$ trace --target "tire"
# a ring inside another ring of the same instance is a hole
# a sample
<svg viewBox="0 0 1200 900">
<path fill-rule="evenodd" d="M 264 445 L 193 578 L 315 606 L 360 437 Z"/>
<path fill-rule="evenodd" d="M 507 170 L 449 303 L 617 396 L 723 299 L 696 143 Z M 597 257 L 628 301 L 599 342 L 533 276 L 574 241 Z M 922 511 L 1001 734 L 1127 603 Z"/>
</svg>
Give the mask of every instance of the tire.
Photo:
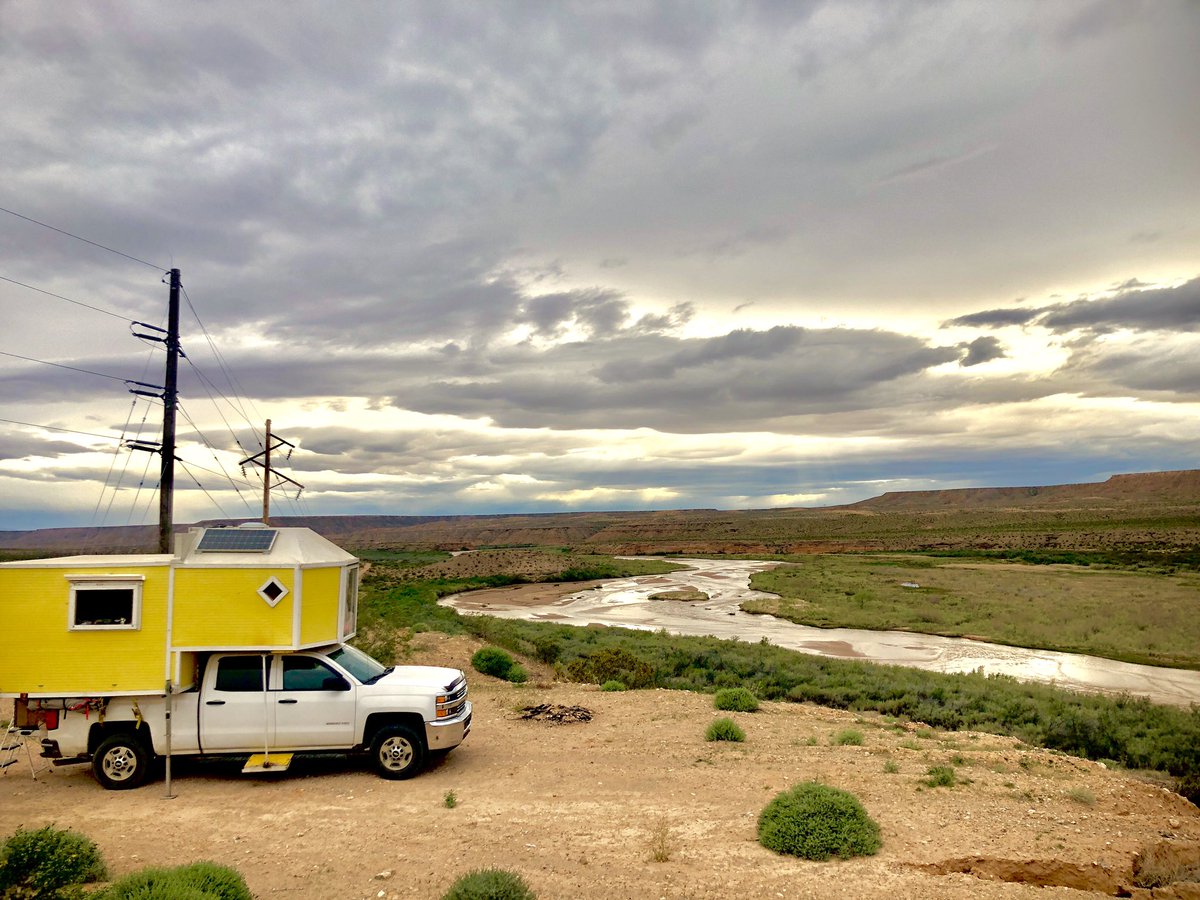
<svg viewBox="0 0 1200 900">
<path fill-rule="evenodd" d="M 391 780 L 407 779 L 417 775 L 424 767 L 428 755 L 423 738 L 409 726 L 401 724 L 383 726 L 376 734 L 371 744 L 370 752 L 372 764 L 380 777 Z"/>
<path fill-rule="evenodd" d="M 145 782 L 149 774 L 151 755 L 140 740 L 132 734 L 123 733 L 113 735 L 102 741 L 93 756 L 92 767 L 97 781 L 105 788 L 111 790 L 124 790 L 136 788 Z"/>
</svg>

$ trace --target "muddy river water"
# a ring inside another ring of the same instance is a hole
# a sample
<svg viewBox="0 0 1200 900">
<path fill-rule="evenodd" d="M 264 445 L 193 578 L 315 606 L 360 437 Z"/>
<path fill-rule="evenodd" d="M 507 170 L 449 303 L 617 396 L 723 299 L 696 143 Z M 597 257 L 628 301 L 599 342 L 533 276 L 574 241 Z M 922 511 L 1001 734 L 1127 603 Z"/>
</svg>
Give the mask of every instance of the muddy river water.
<svg viewBox="0 0 1200 900">
<path fill-rule="evenodd" d="M 687 635 L 707 635 L 750 642 L 766 639 L 772 644 L 806 653 L 909 666 L 940 672 L 968 672 L 976 670 L 1071 688 L 1143 696 L 1155 702 L 1179 705 L 1200 704 L 1200 672 L 1138 665 L 1083 655 L 1005 646 L 972 640 L 901 632 L 837 628 L 829 629 L 798 625 L 776 617 L 744 613 L 738 605 L 749 598 L 771 596 L 749 589 L 750 575 L 775 566 L 775 562 L 691 559 L 678 561 L 691 568 L 667 574 L 616 579 L 542 605 L 505 604 L 501 594 L 489 593 L 496 600 L 480 610 L 463 594 L 440 601 L 463 612 L 577 625 L 598 624 Z M 650 595 L 677 590 L 701 591 L 710 597 L 705 601 L 650 600 Z"/>
</svg>

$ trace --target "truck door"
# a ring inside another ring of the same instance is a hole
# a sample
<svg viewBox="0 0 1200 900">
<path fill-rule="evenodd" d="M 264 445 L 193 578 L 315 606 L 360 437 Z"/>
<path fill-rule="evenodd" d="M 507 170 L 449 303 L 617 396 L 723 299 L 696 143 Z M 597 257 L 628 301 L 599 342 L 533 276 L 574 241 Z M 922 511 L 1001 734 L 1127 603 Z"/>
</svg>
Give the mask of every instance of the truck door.
<svg viewBox="0 0 1200 900">
<path fill-rule="evenodd" d="M 354 744 L 356 693 L 350 681 L 317 657 L 299 654 L 281 656 L 282 678 L 279 691 L 274 693 L 275 717 L 275 746 L 282 750 L 328 748 L 348 748 Z"/>
<path fill-rule="evenodd" d="M 273 699 L 264 689 L 272 660 L 268 654 L 222 656 L 215 659 L 216 671 L 207 675 L 201 698 L 200 741 L 203 751 L 262 751 L 267 744 L 273 746 L 275 713 Z"/>
</svg>

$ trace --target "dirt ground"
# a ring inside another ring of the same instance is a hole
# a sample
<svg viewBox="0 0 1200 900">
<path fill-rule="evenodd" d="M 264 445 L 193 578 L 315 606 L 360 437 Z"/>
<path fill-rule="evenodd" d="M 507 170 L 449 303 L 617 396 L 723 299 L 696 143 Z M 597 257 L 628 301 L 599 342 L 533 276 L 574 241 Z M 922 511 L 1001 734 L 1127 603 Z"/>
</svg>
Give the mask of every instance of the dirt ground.
<svg viewBox="0 0 1200 900">
<path fill-rule="evenodd" d="M 893 727 L 881 719 L 796 704 L 766 703 L 758 713 L 716 713 L 710 695 L 658 690 L 607 694 L 592 686 L 551 683 L 547 671 L 527 662 L 535 677 L 519 687 L 471 672 L 476 724 L 466 743 L 413 781 L 391 782 L 376 778 L 361 760 L 303 759 L 284 775 L 244 776 L 230 764 L 175 762 L 174 799 L 166 799 L 161 779 L 133 792 L 105 792 L 83 766 L 42 770 L 33 781 L 24 762 L 0 776 L 0 834 L 51 823 L 83 832 L 97 842 L 117 877 L 142 867 L 210 859 L 237 867 L 259 898 L 438 898 L 461 873 L 476 867 L 518 870 L 543 898 L 865 897 L 914 898 L 1042 898 L 1113 894 L 1131 879 L 1136 854 L 1163 843 L 1200 858 L 1200 810 L 1171 792 L 1092 762 L 1023 747 L 1009 738 Z M 876 857 L 819 863 L 778 856 L 755 842 L 757 815 L 776 792 L 809 778 L 852 790 L 882 827 L 883 848 Z M 409 661 L 454 665 L 467 670 L 476 642 L 424 633 Z M 520 708 L 543 703 L 584 706 L 594 713 L 591 722 L 556 725 L 519 719 Z M 744 744 L 706 743 L 703 731 L 716 715 L 732 715 L 747 732 Z M 962 784 L 932 789 L 920 783 L 930 765 L 954 765 Z M 862 732 L 863 745 L 835 745 L 834 737 L 847 728 Z M 665 833 L 669 860 L 656 863 L 652 853 Z"/>
</svg>

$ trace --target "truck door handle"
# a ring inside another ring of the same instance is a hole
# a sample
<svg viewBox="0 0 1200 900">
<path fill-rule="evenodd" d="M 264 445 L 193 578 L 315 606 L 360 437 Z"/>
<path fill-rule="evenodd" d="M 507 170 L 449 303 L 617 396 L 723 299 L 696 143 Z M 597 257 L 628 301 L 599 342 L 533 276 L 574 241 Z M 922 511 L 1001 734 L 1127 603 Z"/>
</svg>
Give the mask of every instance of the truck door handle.
<svg viewBox="0 0 1200 900">
<path fill-rule="evenodd" d="M 217 706 L 224 705 L 226 701 L 220 700 L 210 700 L 206 701 L 206 705 Z"/>
<path fill-rule="evenodd" d="M 281 704 L 294 704 L 298 703 L 298 700 L 294 698 L 290 698 L 286 699 L 280 699 L 278 702 Z"/>
</svg>

